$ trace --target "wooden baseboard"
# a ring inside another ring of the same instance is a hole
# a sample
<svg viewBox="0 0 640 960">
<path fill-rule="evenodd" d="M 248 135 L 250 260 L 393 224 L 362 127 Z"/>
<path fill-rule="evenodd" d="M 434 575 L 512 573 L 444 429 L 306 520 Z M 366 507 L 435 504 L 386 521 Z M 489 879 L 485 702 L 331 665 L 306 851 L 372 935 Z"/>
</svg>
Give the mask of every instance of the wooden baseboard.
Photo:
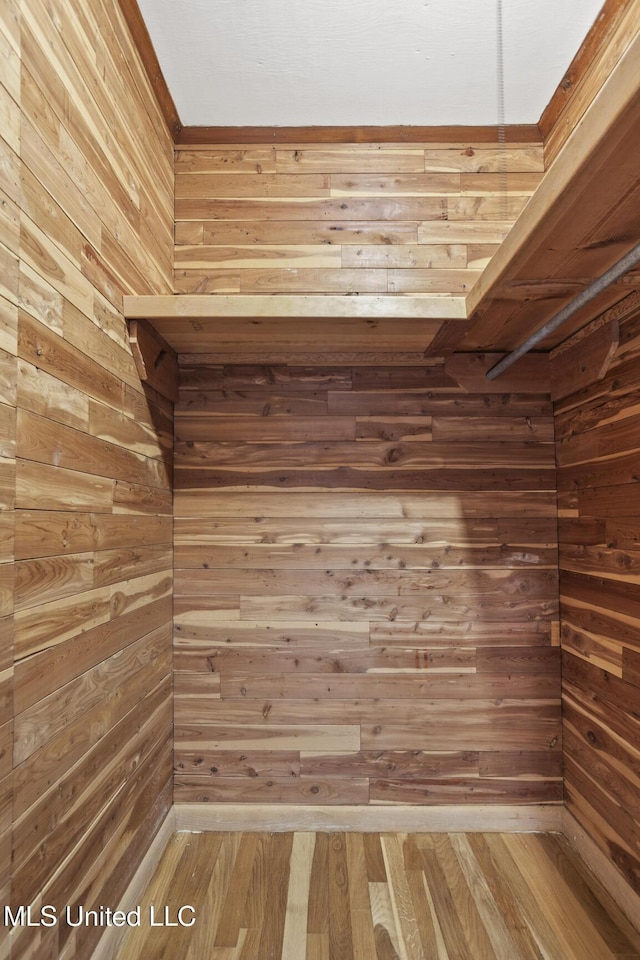
<svg viewBox="0 0 640 960">
<path fill-rule="evenodd" d="M 584 862 L 591 872 L 625 915 L 633 927 L 640 933 L 640 898 L 618 870 L 597 845 L 573 815 L 564 807 L 562 813 L 562 832 L 568 841 Z"/>
<path fill-rule="evenodd" d="M 129 911 L 138 905 L 147 889 L 163 854 L 170 840 L 176 831 L 175 809 L 171 807 L 117 907 L 118 910 Z M 121 943 L 129 928 L 111 926 L 106 928 L 92 956 L 92 960 L 112 960 L 120 955 L 119 951 Z"/>
<path fill-rule="evenodd" d="M 297 831 L 416 832 L 561 832 L 562 805 L 547 804 L 535 805 L 467 805 L 445 806 L 390 805 L 368 806 L 310 806 L 241 804 L 195 804 L 179 803 L 174 806 L 177 831 L 269 831 L 274 832 Z"/>
</svg>

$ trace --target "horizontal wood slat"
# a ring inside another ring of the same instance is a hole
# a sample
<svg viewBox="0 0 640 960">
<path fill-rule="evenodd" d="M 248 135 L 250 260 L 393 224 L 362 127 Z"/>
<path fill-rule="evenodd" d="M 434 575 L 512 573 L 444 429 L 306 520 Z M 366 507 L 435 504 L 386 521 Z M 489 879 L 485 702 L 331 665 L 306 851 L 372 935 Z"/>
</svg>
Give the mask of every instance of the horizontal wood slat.
<svg viewBox="0 0 640 960">
<path fill-rule="evenodd" d="M 185 127 L 177 138 L 177 150 L 191 150 L 194 145 L 223 144 L 268 143 L 299 144 L 320 143 L 323 149 L 329 144 L 373 144 L 388 143 L 399 144 L 408 143 L 447 144 L 451 142 L 463 144 L 468 143 L 489 144 L 497 142 L 498 127 L 490 126 L 422 126 L 408 125 L 384 126 L 359 125 L 355 126 L 322 126 L 260 127 L 253 126 L 233 127 Z M 506 126 L 505 131 L 506 142 L 522 144 L 538 143 L 540 136 L 537 124 L 519 124 Z"/>
</svg>

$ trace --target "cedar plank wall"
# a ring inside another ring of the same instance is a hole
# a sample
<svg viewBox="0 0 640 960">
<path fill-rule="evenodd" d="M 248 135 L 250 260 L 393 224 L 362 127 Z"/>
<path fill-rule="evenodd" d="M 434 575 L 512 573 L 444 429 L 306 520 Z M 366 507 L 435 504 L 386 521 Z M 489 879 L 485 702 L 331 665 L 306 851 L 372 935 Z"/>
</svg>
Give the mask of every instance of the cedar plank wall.
<svg viewBox="0 0 640 960">
<path fill-rule="evenodd" d="M 553 434 L 545 374 L 511 381 L 515 396 L 489 388 L 473 357 L 426 369 L 418 354 L 394 357 L 417 368 L 384 367 L 394 360 L 374 357 L 378 368 L 343 366 L 327 369 L 327 350 L 346 364 L 362 362 L 368 346 L 360 337 L 358 357 L 328 331 L 315 350 L 282 328 L 267 349 L 275 368 L 225 366 L 250 354 L 232 330 L 216 356 L 181 356 L 183 386 L 176 419 L 176 801 L 335 803 L 531 802 L 560 799 L 559 650 L 552 648 L 552 620 L 557 614 Z M 540 144 L 510 145 L 505 154 L 488 144 L 300 145 L 178 147 L 176 166 L 176 289 L 186 293 L 465 293 L 502 239 L 543 174 Z M 507 168 L 508 196 L 499 196 L 502 164 Z"/>
<path fill-rule="evenodd" d="M 558 633 L 555 468 L 546 357 L 531 357 L 498 387 L 484 379 L 485 360 L 468 354 L 431 367 L 240 367 L 182 355 L 182 392 L 176 409 L 175 534 L 176 801 L 342 804 L 419 803 L 530 803 L 561 800 L 560 689 Z"/>
<path fill-rule="evenodd" d="M 180 293 L 454 294 L 463 296 L 476 280 L 543 176 L 543 152 L 541 143 L 509 144 L 505 150 L 486 144 L 347 144 L 178 146 L 176 157 L 176 290 Z"/>
<path fill-rule="evenodd" d="M 11 853 L 11 794 L 13 676 L 13 607 L 15 503 L 15 445 L 18 307 L 18 262 L 20 239 L 19 201 L 20 197 L 20 120 L 18 107 L 20 84 L 20 33 L 17 0 L 10 0 L 0 8 L 0 116 L 0 268 L 0 904 L 7 903 L 10 896 Z M 4 955 L 0 944 L 0 956 Z"/>
<path fill-rule="evenodd" d="M 2 288 L 0 343 L 1 416 L 11 424 L 17 371 L 17 434 L 12 904 L 115 905 L 171 804 L 171 596 L 172 588 L 171 471 L 172 419 L 170 405 L 157 396 L 145 396 L 133 362 L 121 309 L 122 293 L 166 294 L 172 291 L 173 146 L 115 0 L 88 3 L 75 0 L 7 0 L 1 10 L 11 45 L 2 70 L 11 86 L 2 112 L 17 122 L 0 126 L 7 163 L 0 165 L 4 196 L 0 254 L 9 264 L 10 289 Z M 12 934 L 12 957 L 88 958 L 101 929 L 25 928 Z M 0 451 L 0 500 L 4 509 L 13 504 L 11 443 Z M 2 515 L 1 560 L 12 560 L 11 528 Z M 3 697 L 2 774 L 12 756 Z M 2 798 L 2 865 L 7 868 L 6 802 Z M 7 631 L 3 636 L 2 681 L 13 665 L 7 657 Z M 10 564 L 1 566 L 2 586 L 8 585 Z M 12 611 L 1 590 L 4 616 Z"/>
<path fill-rule="evenodd" d="M 640 557 L 640 508 L 638 476 L 640 370 L 640 311 L 620 323 L 620 346 L 604 379 L 587 385 L 556 403 L 556 421 L 560 518 L 560 546 L 563 671 L 564 746 L 567 808 L 640 894 L 640 807 L 638 802 L 640 670 L 640 590 L 638 572 Z M 571 358 L 571 369 L 579 369 L 578 357 Z"/>
</svg>

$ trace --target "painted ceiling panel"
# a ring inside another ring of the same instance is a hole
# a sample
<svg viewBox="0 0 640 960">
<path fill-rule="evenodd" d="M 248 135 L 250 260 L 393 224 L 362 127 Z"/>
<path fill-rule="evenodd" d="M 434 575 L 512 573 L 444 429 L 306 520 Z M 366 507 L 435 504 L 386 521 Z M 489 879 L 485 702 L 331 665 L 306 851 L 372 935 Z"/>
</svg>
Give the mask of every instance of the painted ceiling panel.
<svg viewBox="0 0 640 960">
<path fill-rule="evenodd" d="M 407 125 L 481 125 L 498 123 L 498 0 L 227 0 L 139 0 L 139 5 L 182 122 L 188 126 Z M 502 0 L 505 119 L 507 123 L 536 123 L 601 8 L 601 0 Z"/>
</svg>

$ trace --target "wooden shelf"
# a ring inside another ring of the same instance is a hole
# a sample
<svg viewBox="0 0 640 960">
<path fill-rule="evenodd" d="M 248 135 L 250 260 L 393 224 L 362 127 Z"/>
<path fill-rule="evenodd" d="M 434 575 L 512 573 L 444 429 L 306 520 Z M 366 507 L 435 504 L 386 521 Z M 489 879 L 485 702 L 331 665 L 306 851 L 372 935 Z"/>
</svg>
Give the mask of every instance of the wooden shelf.
<svg viewBox="0 0 640 960">
<path fill-rule="evenodd" d="M 280 345 L 283 351 L 304 353 L 343 350 L 354 354 L 365 351 L 391 352 L 400 350 L 425 351 L 445 320 L 466 320 L 465 297 L 377 296 L 203 295 L 124 297 L 124 313 L 128 320 L 146 320 L 177 353 L 197 353 L 213 351 L 237 352 L 258 351 Z"/>
<path fill-rule="evenodd" d="M 238 317 L 287 318 L 319 318 L 332 317 L 373 318 L 466 319 L 465 297 L 438 296 L 267 295 L 177 295 L 173 296 L 124 296 L 124 314 L 127 319 L 145 319 L 151 322 L 170 320 L 210 319 Z"/>
</svg>

